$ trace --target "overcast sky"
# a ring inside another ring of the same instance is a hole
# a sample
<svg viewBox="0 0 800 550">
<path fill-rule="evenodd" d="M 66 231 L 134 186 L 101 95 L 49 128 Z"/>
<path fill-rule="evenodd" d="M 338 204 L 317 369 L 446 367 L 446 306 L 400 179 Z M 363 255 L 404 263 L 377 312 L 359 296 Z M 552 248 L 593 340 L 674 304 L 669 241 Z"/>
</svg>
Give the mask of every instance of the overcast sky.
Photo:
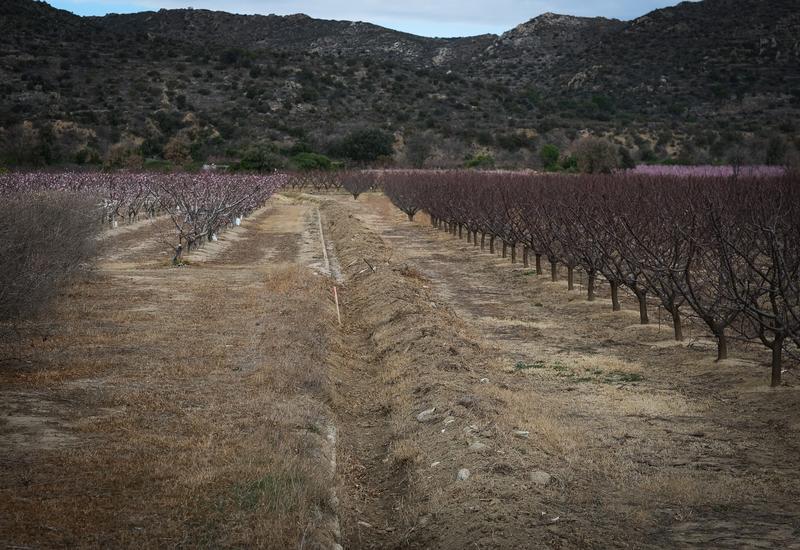
<svg viewBox="0 0 800 550">
<path fill-rule="evenodd" d="M 600 16 L 624 19 L 633 19 L 655 9 L 676 4 L 678 0 L 421 0 L 226 0 L 111 0 L 104 2 L 96 0 L 48 0 L 51 5 L 82 15 L 102 15 L 113 12 L 124 13 L 171 8 L 193 7 L 247 14 L 285 14 L 304 13 L 316 18 L 365 21 L 419 35 L 448 37 L 493 33 L 499 34 L 545 12 L 587 16 Z"/>
</svg>

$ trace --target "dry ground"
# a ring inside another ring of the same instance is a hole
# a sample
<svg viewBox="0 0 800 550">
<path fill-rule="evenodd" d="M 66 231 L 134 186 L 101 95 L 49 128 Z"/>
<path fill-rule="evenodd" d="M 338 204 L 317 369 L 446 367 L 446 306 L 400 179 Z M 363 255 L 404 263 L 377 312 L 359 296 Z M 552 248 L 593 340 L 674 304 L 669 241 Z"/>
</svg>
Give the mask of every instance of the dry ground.
<svg viewBox="0 0 800 550">
<path fill-rule="evenodd" d="M 333 547 L 337 542 L 346 548 L 800 548 L 800 492 L 795 465 L 800 447 L 797 382 L 769 391 L 764 355 L 756 348 L 734 348 L 735 359 L 716 365 L 706 335 L 695 326 L 685 347 L 672 345 L 667 327 L 639 327 L 633 303 L 617 314 L 604 299 L 590 305 L 577 293 L 426 226 L 424 218 L 411 224 L 380 195 L 359 198 L 279 197 L 221 240 L 189 256 L 189 267 L 171 268 L 159 221 L 109 233 L 111 248 L 94 274 L 68 291 L 50 317 L 31 327 L 24 346 L 5 346 L 0 374 L 0 547 Z M 330 290 L 338 284 L 344 327 L 338 327 Z M 470 469 L 468 480 L 455 479 L 460 469 Z M 322 252 L 320 224 L 326 239 L 327 261 Z"/>
<path fill-rule="evenodd" d="M 169 268 L 170 250 L 161 244 L 162 220 L 107 236 L 109 251 L 92 277 L 70 289 L 50 318 L 37 328 L 47 339 L 31 339 L 25 349 L 6 350 L 2 378 L 0 438 L 0 547 L 104 547 L 245 546 L 278 547 L 306 539 L 330 548 L 337 530 L 331 497 L 331 415 L 326 405 L 330 388 L 324 361 L 333 343 L 329 329 L 335 316 L 325 279 L 302 267 L 314 261 L 307 253 L 314 225 L 312 206 L 278 201 L 189 258 L 188 267 Z"/>
</svg>

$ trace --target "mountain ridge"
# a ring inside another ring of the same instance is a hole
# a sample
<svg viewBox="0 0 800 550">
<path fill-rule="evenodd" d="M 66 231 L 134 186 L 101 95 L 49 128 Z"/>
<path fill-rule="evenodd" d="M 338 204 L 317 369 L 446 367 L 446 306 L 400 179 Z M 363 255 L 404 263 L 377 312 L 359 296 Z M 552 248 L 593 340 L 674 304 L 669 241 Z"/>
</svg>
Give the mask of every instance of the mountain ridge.
<svg viewBox="0 0 800 550">
<path fill-rule="evenodd" d="M 74 127 L 95 138 L 73 140 L 106 159 L 114 145 L 137 142 L 146 156 L 162 157 L 170 140 L 190 141 L 193 158 L 209 155 L 223 156 L 258 140 L 282 148 L 299 145 L 329 152 L 333 140 L 358 127 L 377 127 L 394 134 L 399 153 L 414 135 L 433 140 L 437 165 L 458 163 L 470 155 L 489 153 L 505 166 L 537 164 L 536 149 L 548 141 L 568 150 L 571 142 L 588 133 L 605 135 L 643 160 L 657 158 L 719 162 L 744 144 L 763 157 L 767 142 L 777 134 L 788 149 L 799 146 L 794 124 L 800 105 L 800 7 L 792 0 L 706 0 L 659 9 L 631 21 L 544 13 L 502 33 L 459 38 L 427 38 L 361 22 L 314 19 L 306 15 L 241 15 L 189 8 L 83 18 L 34 0 L 9 0 L 0 7 L 0 129 L 2 153 L 6 163 L 29 125 L 39 142 L 55 128 Z M 77 155 L 76 146 L 64 145 L 66 157 Z"/>
</svg>

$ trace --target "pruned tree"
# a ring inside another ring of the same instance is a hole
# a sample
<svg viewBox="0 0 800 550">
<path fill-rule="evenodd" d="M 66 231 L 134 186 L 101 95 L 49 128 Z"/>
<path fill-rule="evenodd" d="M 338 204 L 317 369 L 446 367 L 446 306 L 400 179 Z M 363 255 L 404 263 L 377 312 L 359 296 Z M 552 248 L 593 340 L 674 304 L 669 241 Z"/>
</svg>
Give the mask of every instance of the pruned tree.
<svg viewBox="0 0 800 550">
<path fill-rule="evenodd" d="M 370 190 L 377 186 L 378 172 L 365 170 L 358 171 L 349 171 L 341 174 L 340 180 L 344 189 L 353 195 L 355 201 L 361 194 Z"/>
<path fill-rule="evenodd" d="M 750 339 L 756 338 L 771 351 L 771 386 L 777 386 L 781 384 L 784 348 L 791 344 L 797 347 L 800 330 L 800 296 L 797 282 L 800 278 L 800 192 L 794 182 L 786 178 L 763 183 L 759 188 L 738 186 L 730 192 L 739 194 L 738 200 L 731 201 L 734 206 L 732 215 L 712 215 L 710 220 L 713 233 L 718 245 L 722 275 L 720 279 L 727 282 L 726 289 L 730 300 L 734 301 L 743 314 L 745 321 L 736 326 L 742 335 Z"/>
</svg>

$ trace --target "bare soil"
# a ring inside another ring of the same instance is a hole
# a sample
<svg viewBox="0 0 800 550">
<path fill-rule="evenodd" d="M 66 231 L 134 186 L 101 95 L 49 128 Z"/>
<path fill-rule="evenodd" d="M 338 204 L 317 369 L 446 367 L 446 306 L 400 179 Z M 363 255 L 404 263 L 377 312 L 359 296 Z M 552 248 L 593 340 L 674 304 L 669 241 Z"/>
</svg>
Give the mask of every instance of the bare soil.
<svg viewBox="0 0 800 550">
<path fill-rule="evenodd" d="M 757 347 L 735 345 L 732 360 L 714 364 L 713 344 L 697 325 L 685 345 L 674 345 L 667 323 L 639 327 L 634 300 L 625 298 L 623 312 L 612 313 L 609 300 L 587 303 L 584 296 L 430 227 L 422 216 L 412 224 L 381 195 L 367 194 L 355 201 L 350 197 L 282 196 L 213 243 L 187 256 L 188 267 L 172 268 L 163 219 L 107 234 L 109 249 L 93 274 L 66 291 L 52 314 L 27 329 L 24 342 L 0 347 L 0 547 L 109 547 L 422 548 L 800 548 L 800 492 L 795 463 L 800 450 L 799 389 L 795 376 L 777 391 L 768 389 L 767 357 Z M 344 323 L 339 328 L 331 290 L 336 285 Z"/>
<path fill-rule="evenodd" d="M 769 390 L 768 356 L 756 347 L 738 345 L 729 361 L 714 363 L 713 342 L 695 325 L 685 345 L 673 345 L 668 323 L 638 326 L 635 301 L 629 297 L 622 312 L 613 313 L 607 298 L 590 304 L 580 291 L 567 292 L 565 282 L 554 283 L 430 227 L 423 217 L 411 224 L 380 195 L 366 195 L 357 201 L 339 200 L 370 236 L 343 240 L 348 243 L 366 243 L 363 249 L 342 251 L 343 263 L 361 254 L 372 254 L 385 273 L 364 272 L 345 305 L 358 311 L 372 354 L 373 378 L 367 386 L 385 394 L 380 402 L 394 430 L 392 442 L 376 441 L 375 462 L 397 462 L 394 452 L 404 459 L 403 469 L 390 475 L 406 492 L 388 494 L 394 508 L 384 515 L 385 483 L 376 485 L 377 503 L 363 507 L 379 517 L 367 522 L 385 531 L 346 530 L 355 546 L 376 546 L 458 548 L 677 548 L 800 548 L 800 489 L 792 459 L 800 449 L 800 425 L 794 413 L 800 399 L 796 376 L 779 390 Z M 414 414 L 436 406 L 435 422 L 418 423 Z M 553 477 L 543 486 L 531 480 L 534 472 L 545 471 Z M 469 468 L 472 477 L 460 483 L 454 478 L 461 468 Z M 385 523 L 397 533 L 387 539 Z M 476 440 L 487 447 L 471 451 Z"/>
</svg>

